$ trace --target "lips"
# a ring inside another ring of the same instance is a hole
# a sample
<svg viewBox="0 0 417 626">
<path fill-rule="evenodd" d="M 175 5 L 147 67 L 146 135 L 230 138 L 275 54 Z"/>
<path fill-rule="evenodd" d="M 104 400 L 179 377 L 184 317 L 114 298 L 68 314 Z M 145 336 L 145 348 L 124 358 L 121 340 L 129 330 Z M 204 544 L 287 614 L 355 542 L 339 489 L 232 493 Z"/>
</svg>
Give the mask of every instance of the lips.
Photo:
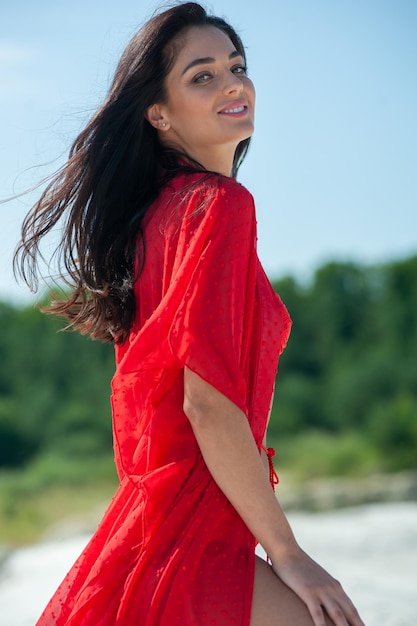
<svg viewBox="0 0 417 626">
<path fill-rule="evenodd" d="M 232 103 L 231 103 L 222 108 L 219 112 L 219 114 L 240 114 L 245 112 L 248 108 L 248 106 L 246 102 L 242 101 L 237 101 Z"/>
<path fill-rule="evenodd" d="M 221 113 L 225 114 L 234 113 L 240 113 L 244 111 L 246 107 L 242 106 L 238 107 L 221 111 Z"/>
</svg>

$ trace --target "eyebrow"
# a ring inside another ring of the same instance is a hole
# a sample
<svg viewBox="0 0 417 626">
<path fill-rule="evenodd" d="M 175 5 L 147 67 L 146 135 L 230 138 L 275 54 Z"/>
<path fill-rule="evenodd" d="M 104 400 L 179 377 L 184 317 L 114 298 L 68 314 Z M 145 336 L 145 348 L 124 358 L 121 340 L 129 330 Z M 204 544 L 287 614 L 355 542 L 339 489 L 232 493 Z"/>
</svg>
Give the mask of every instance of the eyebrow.
<svg viewBox="0 0 417 626">
<path fill-rule="evenodd" d="M 202 58 L 198 58 L 189 63 L 185 68 L 182 73 L 181 76 L 185 74 L 188 70 L 195 66 L 203 64 L 213 63 L 217 60 L 216 59 L 212 57 L 206 57 Z M 239 56 L 239 57 L 243 55 L 236 50 L 234 50 L 229 56 L 229 60 Z"/>
</svg>

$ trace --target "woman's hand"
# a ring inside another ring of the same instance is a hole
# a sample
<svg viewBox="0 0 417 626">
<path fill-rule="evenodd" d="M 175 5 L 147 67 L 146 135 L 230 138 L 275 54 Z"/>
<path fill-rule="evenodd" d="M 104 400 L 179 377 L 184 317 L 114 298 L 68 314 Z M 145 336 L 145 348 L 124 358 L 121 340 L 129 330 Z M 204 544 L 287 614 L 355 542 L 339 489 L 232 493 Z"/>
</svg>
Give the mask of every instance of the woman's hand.
<svg viewBox="0 0 417 626">
<path fill-rule="evenodd" d="M 336 580 L 302 550 L 298 546 L 289 554 L 271 559 L 273 571 L 288 587 L 292 589 L 307 606 L 315 626 L 326 626 L 325 614 L 329 616 L 335 626 L 365 626 L 356 609 L 338 581 Z"/>
</svg>

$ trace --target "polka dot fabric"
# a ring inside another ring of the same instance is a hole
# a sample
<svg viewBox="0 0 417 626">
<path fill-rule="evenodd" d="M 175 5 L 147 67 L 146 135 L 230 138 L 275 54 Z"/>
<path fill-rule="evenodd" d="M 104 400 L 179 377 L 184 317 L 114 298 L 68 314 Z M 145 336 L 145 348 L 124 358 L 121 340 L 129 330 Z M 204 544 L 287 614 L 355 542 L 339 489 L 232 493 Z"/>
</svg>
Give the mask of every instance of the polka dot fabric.
<svg viewBox="0 0 417 626">
<path fill-rule="evenodd" d="M 248 191 L 234 180 L 209 174 L 176 176 L 151 206 L 144 220 L 145 264 L 135 288 L 137 306 L 135 322 L 128 342 L 116 348 L 116 371 L 112 383 L 112 400 L 115 458 L 121 483 L 93 538 L 61 584 L 36 626 L 249 626 L 252 599 L 256 540 L 209 474 L 183 409 L 183 372 L 186 365 L 230 399 L 247 415 L 258 448 L 262 445 L 279 357 L 287 341 L 291 324 L 288 313 L 263 272 L 256 253 L 256 224 L 253 200 Z"/>
</svg>

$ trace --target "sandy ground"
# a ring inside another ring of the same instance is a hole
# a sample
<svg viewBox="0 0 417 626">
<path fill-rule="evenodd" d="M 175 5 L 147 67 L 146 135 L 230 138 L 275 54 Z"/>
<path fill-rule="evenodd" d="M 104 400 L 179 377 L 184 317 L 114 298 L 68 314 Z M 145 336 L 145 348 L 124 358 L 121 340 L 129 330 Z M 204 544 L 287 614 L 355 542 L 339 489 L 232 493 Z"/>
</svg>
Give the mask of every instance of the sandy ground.
<svg viewBox="0 0 417 626">
<path fill-rule="evenodd" d="M 290 513 L 289 517 L 296 535 L 302 547 L 340 580 L 355 602 L 367 626 L 415 626 L 417 622 L 417 503 L 395 503 L 363 506 L 325 513 Z M 16 551 L 5 562 L 0 572 L 0 625 L 5 626 L 32 626 L 59 582 L 88 540 L 87 535 L 61 538 Z"/>
</svg>

